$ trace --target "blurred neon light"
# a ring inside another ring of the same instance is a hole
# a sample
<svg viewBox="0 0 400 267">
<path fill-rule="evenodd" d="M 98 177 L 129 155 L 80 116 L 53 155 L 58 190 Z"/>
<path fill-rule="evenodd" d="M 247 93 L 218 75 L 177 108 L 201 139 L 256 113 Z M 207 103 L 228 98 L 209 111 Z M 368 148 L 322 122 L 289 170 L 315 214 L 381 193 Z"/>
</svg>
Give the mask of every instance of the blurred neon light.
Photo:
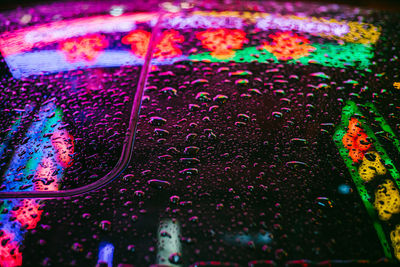
<svg viewBox="0 0 400 267">
<path fill-rule="evenodd" d="M 371 24 L 351 21 L 341 21 L 333 19 L 326 19 L 314 17 L 302 17 L 291 15 L 280 15 L 258 12 L 249 12 L 227 11 L 220 12 L 214 11 L 195 11 L 192 16 L 203 16 L 220 18 L 223 17 L 233 17 L 240 18 L 249 22 L 250 23 L 254 23 L 257 28 L 264 30 L 276 29 L 286 31 L 292 31 L 304 32 L 320 36 L 337 40 L 342 40 L 346 42 L 368 44 L 375 44 L 379 38 L 380 34 L 380 27 L 377 27 Z"/>
<path fill-rule="evenodd" d="M 8 267 L 21 266 L 22 264 L 22 254 L 19 250 L 19 246 L 18 242 L 14 241 L 15 239 L 14 235 L 7 230 L 5 229 L 1 229 L 3 230 L 0 230 L 0 262 L 1 266 Z"/>
<path fill-rule="evenodd" d="M 393 224 L 391 220 L 393 214 L 400 213 L 400 194 L 399 190 L 400 186 L 400 174 L 385 150 L 380 143 L 374 132 L 368 126 L 358 107 L 354 102 L 348 101 L 342 112 L 342 122 L 334 134 L 333 138 L 346 165 L 350 173 L 368 213 L 373 220 L 375 228 L 385 253 L 385 257 L 392 258 L 392 253 L 386 237 L 390 234 L 386 234 L 378 218 L 383 222 L 389 221 L 387 227 L 391 228 Z M 346 142 L 342 142 L 346 135 L 359 136 L 364 132 L 371 141 L 370 147 L 371 151 L 366 154 L 363 161 L 357 171 L 357 164 L 354 163 L 352 158 L 349 154 Z M 372 104 L 369 103 L 364 105 L 359 105 L 370 110 L 378 120 L 374 119 L 381 124 L 382 129 L 390 134 L 391 130 L 382 118 L 380 119 L 380 115 Z M 373 179 L 379 179 L 375 176 L 383 175 L 388 172 L 392 179 L 385 178 L 377 188 L 366 189 L 372 186 L 367 183 Z M 394 241 L 391 235 L 393 250 L 394 248 L 396 258 L 400 260 L 400 253 L 398 253 L 398 243 Z M 371 196 L 369 191 L 375 191 L 375 200 Z M 367 165 L 374 168 L 368 170 Z M 393 135 L 394 140 L 399 140 Z"/>
<path fill-rule="evenodd" d="M 285 31 L 289 31 L 296 30 L 300 32 L 304 32 L 321 35 L 319 34 L 339 36 L 340 37 L 348 33 L 349 33 L 350 29 L 346 22 L 341 22 L 333 20 L 329 21 L 324 19 L 312 18 L 304 18 L 293 16 L 288 16 L 270 15 L 263 18 L 257 19 L 256 27 L 264 30 L 275 29 L 279 29 Z"/>
<path fill-rule="evenodd" d="M 316 48 L 308 44 L 311 42 L 307 38 L 298 35 L 292 32 L 280 32 L 275 34 L 270 34 L 269 37 L 273 39 L 271 43 L 264 43 L 261 47 L 274 55 L 277 59 L 281 60 L 298 59 L 298 58 L 308 56 L 310 52 L 314 51 Z"/>
<path fill-rule="evenodd" d="M 7 147 L 9 143 L 13 138 L 17 132 L 20 125 L 21 125 L 23 118 L 29 115 L 32 111 L 34 107 L 33 105 L 26 105 L 24 109 L 18 118 L 17 118 L 8 131 L 7 134 L 0 145 L 0 158 L 3 156 L 4 152 Z"/>
<path fill-rule="evenodd" d="M 312 44 L 310 45 L 316 49 L 306 56 L 292 60 L 285 61 L 285 63 L 292 64 L 296 64 L 300 63 L 307 66 L 310 63 L 339 68 L 345 68 L 351 66 L 355 66 L 359 69 L 364 69 L 368 67 L 373 56 L 373 52 L 372 47 L 360 44 L 347 44 L 341 45 L 330 43 L 325 44 Z M 271 53 L 266 50 L 262 50 L 256 47 L 248 47 L 241 50 L 236 50 L 233 57 L 225 59 L 221 59 L 214 57 L 209 53 L 203 53 L 188 56 L 190 60 L 204 60 L 212 62 L 226 62 L 231 60 L 237 62 L 251 62 L 255 61 L 260 62 L 271 62 L 279 63 L 280 61 Z"/>
<path fill-rule="evenodd" d="M 382 160 L 378 153 L 373 151 L 368 154 L 368 156 L 365 156 L 360 166 L 358 171 L 361 179 L 366 182 L 373 180 L 376 176 L 381 175 L 385 175 L 387 172 L 387 170 L 380 160 Z"/>
<path fill-rule="evenodd" d="M 392 180 L 386 179 L 383 183 L 379 185 L 375 193 L 375 198 L 374 205 L 378 213 L 380 219 L 384 221 L 388 221 L 392 216 L 394 214 L 400 213 L 400 194 Z"/>
<path fill-rule="evenodd" d="M 62 125 L 62 111 L 56 107 L 52 99 L 43 104 L 28 130 L 26 136 L 28 142 L 17 148 L 3 179 L 4 189 L 9 191 L 42 190 L 58 190 L 59 180 L 62 178 L 65 167 L 70 165 L 72 160 L 71 156 L 65 156 L 64 153 L 73 154 L 73 142 L 65 129 L 59 129 Z M 22 265 L 22 255 L 19 251 L 19 247 L 23 240 L 24 233 L 30 229 L 34 229 L 40 220 L 43 211 L 40 208 L 40 200 L 28 199 L 19 200 L 15 199 L 11 200 L 6 200 L 0 208 L 1 234 L 0 239 L 4 242 L 5 246 L 0 246 L 0 265 L 9 267 Z M 8 238 L 8 242 L 4 241 Z"/>
<path fill-rule="evenodd" d="M 157 13 L 138 13 L 134 14 L 127 14 L 116 17 L 109 15 L 100 16 L 55 22 L 38 26 L 31 27 L 11 32 L 3 33 L 0 37 L 0 51 L 4 57 L 31 50 L 33 48 L 39 48 L 49 44 L 77 36 L 82 36 L 99 32 L 107 33 L 120 32 L 128 32 L 136 28 L 136 23 L 147 22 L 157 18 Z"/>
<path fill-rule="evenodd" d="M 195 14 L 190 16 L 172 16 L 163 20 L 161 24 L 163 28 L 183 29 L 196 28 L 194 29 L 204 28 L 208 29 L 217 28 L 227 28 L 242 29 L 244 24 L 243 19 L 235 17 L 223 16 L 217 17 L 211 16 L 197 15 Z"/>
<path fill-rule="evenodd" d="M 372 146 L 367 139 L 368 137 L 362 129 L 361 124 L 356 118 L 351 118 L 349 122 L 348 127 L 347 133 L 343 136 L 342 141 L 343 145 L 349 150 L 349 156 L 352 158 L 353 162 L 358 162 L 363 159 L 365 152 Z"/>
<path fill-rule="evenodd" d="M 106 50 L 99 55 L 94 62 L 89 64 L 83 61 L 74 62 L 72 63 L 66 61 L 64 56 L 58 51 L 54 50 L 45 50 L 36 52 L 13 55 L 5 58 L 6 62 L 10 66 L 10 70 L 14 78 L 19 78 L 32 75 L 53 73 L 78 69 L 94 68 L 99 67 L 111 67 L 128 66 L 143 65 L 144 60 L 134 55 L 130 51 L 118 50 Z M 188 59 L 184 56 L 160 60 L 158 59 L 153 59 L 151 64 L 158 65 L 166 65 L 171 64 L 177 61 Z"/>
<path fill-rule="evenodd" d="M 159 40 L 156 45 L 152 56 L 161 60 L 181 56 L 183 52 L 177 47 L 177 43 L 181 43 L 184 41 L 184 37 L 177 31 L 173 30 L 165 30 L 159 38 Z M 138 57 L 143 59 L 144 58 L 150 41 L 151 33 L 143 30 L 136 30 L 131 32 L 126 36 L 122 38 L 122 43 L 131 45 L 132 52 Z"/>
<path fill-rule="evenodd" d="M 211 50 L 210 55 L 218 59 L 226 59 L 234 57 L 235 53 L 234 49 L 241 49 L 244 43 L 248 42 L 245 31 L 234 29 L 228 29 L 222 28 L 220 29 L 211 29 L 201 32 L 196 32 L 196 38 L 202 42 L 202 46 L 207 49 Z"/>
<path fill-rule="evenodd" d="M 99 248 L 98 260 L 97 264 L 104 263 L 106 263 L 108 267 L 112 267 L 114 250 L 114 245 L 110 243 L 106 242 L 101 242 Z"/>
<path fill-rule="evenodd" d="M 72 62 L 76 62 L 82 60 L 89 62 L 94 61 L 98 56 L 108 45 L 108 41 L 106 40 L 104 35 L 98 34 L 95 34 L 87 36 L 79 37 L 66 40 L 60 43 L 60 49 L 65 56 L 67 61 Z"/>
<path fill-rule="evenodd" d="M 136 56 L 142 59 L 144 58 L 150 41 L 151 33 L 147 31 L 141 30 L 136 30 L 131 32 L 127 35 L 122 38 L 122 43 L 131 45 L 131 49 Z"/>
</svg>

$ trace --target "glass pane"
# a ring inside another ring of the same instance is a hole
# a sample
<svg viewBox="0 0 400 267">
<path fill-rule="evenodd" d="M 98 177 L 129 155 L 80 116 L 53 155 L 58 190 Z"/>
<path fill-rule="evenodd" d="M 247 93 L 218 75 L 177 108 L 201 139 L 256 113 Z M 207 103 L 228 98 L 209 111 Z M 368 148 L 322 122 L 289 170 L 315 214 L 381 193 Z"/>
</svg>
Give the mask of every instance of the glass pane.
<svg viewBox="0 0 400 267">
<path fill-rule="evenodd" d="M 1 234 L 2 263 L 11 265 L 44 266 L 239 266 L 330 265 L 372 263 L 376 262 L 394 264 L 398 262 L 399 208 L 400 131 L 398 86 L 398 15 L 390 13 L 335 5 L 227 2 L 222 4 L 207 2 L 194 5 L 189 2 L 161 4 L 165 11 L 161 22 L 142 23 L 118 37 L 120 50 L 129 51 L 129 57 L 143 58 L 143 44 L 150 43 L 150 27 L 157 37 L 152 44 L 152 59 L 137 127 L 132 160 L 120 177 L 102 188 L 77 196 L 44 200 L 10 199 L 2 201 Z M 55 184 L 29 177 L 21 181 L 13 176 L 31 170 L 40 171 L 66 189 L 73 188 L 86 178 L 101 173 L 101 167 L 91 172 L 91 166 L 104 166 L 118 159 L 121 150 L 114 149 L 104 131 L 94 137 L 90 134 L 103 118 L 127 128 L 129 105 L 120 106 L 122 115 L 113 113 L 113 92 L 79 102 L 80 93 L 70 97 L 75 75 L 79 84 L 92 82 L 97 89 L 99 77 L 104 77 L 99 92 L 113 87 L 126 92 L 131 102 L 136 86 L 125 91 L 123 83 L 137 83 L 140 67 L 93 68 L 19 79 L 19 91 L 8 90 L 8 80 L 1 93 L 16 97 L 27 90 L 23 84 L 33 81 L 32 101 L 15 106 L 4 100 L 1 152 L 9 153 L 7 165 L 40 147 L 47 164 L 26 163 L 6 177 L 16 183 L 4 183 L 3 190 L 30 190 L 38 184 L 41 190 L 53 190 Z M 36 79 L 51 79 L 63 79 L 50 88 L 36 84 Z M 101 143 L 104 159 L 89 160 Z M 87 132 L 71 127 L 81 121 L 86 122 Z M 114 4 L 113 13 L 117 14 L 126 8 Z M 86 116 L 81 106 L 90 109 L 94 115 Z M 36 102 L 46 89 L 50 96 Z M 87 106 L 84 101 L 100 101 L 97 105 Z M 79 149 L 76 139 L 86 137 Z M 65 105 L 67 100 L 76 103 L 77 107 Z M 47 140 L 43 133 L 53 128 Z M 75 167 L 76 157 L 83 163 Z M 29 142 L 25 150 L 18 147 Z M 76 169 L 74 177 L 66 175 Z M 34 137 L 39 130 L 43 136 Z"/>
</svg>

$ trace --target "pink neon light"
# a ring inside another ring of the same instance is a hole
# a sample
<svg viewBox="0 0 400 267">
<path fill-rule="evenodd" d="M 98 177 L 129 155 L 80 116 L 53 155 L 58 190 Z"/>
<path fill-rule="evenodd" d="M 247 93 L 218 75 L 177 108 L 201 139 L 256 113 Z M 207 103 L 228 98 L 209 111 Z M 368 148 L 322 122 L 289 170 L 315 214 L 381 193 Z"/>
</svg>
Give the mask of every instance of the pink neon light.
<svg viewBox="0 0 400 267">
<path fill-rule="evenodd" d="M 18 242 L 14 241 L 14 235 L 11 233 L 5 230 L 0 230 L 0 262 L 3 266 L 8 267 L 21 266 L 22 264 L 22 254 L 19 250 L 19 247 Z"/>
<path fill-rule="evenodd" d="M 7 56 L 31 50 L 33 48 L 39 48 L 45 45 L 76 36 L 81 36 L 98 32 L 127 32 L 135 28 L 135 23 L 147 22 L 158 17 L 156 13 L 135 13 L 137 14 L 132 14 L 115 17 L 107 15 L 64 21 L 55 22 L 42 25 L 5 33 L 0 36 L 0 50 L 3 56 Z"/>
<path fill-rule="evenodd" d="M 66 56 L 66 60 L 70 62 L 76 62 L 82 60 L 90 62 L 95 60 L 100 53 L 108 46 L 108 43 L 104 36 L 99 34 L 95 34 L 87 36 L 69 39 L 60 43 L 60 49 L 64 54 Z"/>
</svg>

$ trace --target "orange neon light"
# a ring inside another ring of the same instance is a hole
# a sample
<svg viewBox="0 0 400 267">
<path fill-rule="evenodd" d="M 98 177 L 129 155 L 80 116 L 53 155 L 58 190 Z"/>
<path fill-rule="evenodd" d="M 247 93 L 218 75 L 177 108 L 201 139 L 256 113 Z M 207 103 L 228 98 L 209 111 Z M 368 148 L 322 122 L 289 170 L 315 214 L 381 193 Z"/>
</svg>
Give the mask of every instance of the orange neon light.
<svg viewBox="0 0 400 267">
<path fill-rule="evenodd" d="M 196 33 L 196 37 L 202 42 L 202 46 L 207 49 L 211 50 L 211 56 L 220 59 L 225 59 L 233 57 L 235 53 L 234 49 L 241 49 L 243 45 L 248 42 L 248 40 L 244 31 L 236 29 L 227 29 L 224 28 L 220 29 L 211 29 L 201 32 Z"/>
<path fill-rule="evenodd" d="M 310 52 L 314 51 L 316 48 L 310 45 L 309 46 L 310 41 L 304 37 L 291 32 L 281 32 L 274 34 L 270 34 L 269 37 L 273 39 L 271 43 L 266 42 L 260 47 L 275 55 L 277 59 L 282 60 L 296 59 L 303 57 L 308 56 Z"/>
<path fill-rule="evenodd" d="M 89 62 L 94 61 L 98 56 L 108 45 L 108 43 L 104 36 L 99 34 L 95 34 L 97 35 L 93 35 L 69 39 L 60 43 L 60 49 L 65 56 L 67 61 L 72 62 L 76 62 L 82 60 Z"/>
<path fill-rule="evenodd" d="M 363 159 L 365 152 L 369 149 L 371 145 L 369 141 L 368 142 L 368 137 L 360 127 L 361 123 L 355 118 L 351 118 L 349 122 L 347 133 L 343 136 L 342 141 L 343 145 L 349 150 L 349 155 L 354 162 L 359 162 Z"/>
<path fill-rule="evenodd" d="M 155 48 L 154 57 L 162 60 L 163 59 L 176 57 L 182 55 L 182 52 L 177 46 L 178 43 L 182 43 L 184 41 L 184 37 L 176 30 L 165 30 L 162 34 Z M 131 32 L 126 36 L 122 38 L 122 43 L 131 45 L 132 52 L 137 56 L 144 59 L 150 41 L 151 33 L 143 30 L 136 30 Z"/>
</svg>

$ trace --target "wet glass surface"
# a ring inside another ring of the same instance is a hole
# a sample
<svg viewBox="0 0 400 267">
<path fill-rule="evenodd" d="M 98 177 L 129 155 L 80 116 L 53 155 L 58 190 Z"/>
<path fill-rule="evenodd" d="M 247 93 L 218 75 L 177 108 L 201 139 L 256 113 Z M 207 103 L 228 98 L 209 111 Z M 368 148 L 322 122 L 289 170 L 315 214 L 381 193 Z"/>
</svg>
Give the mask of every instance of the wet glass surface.
<svg viewBox="0 0 400 267">
<path fill-rule="evenodd" d="M 242 4 L 243 10 L 252 12 L 222 12 L 227 10 L 240 11 L 237 6 L 209 4 L 193 10 L 188 2 L 180 5 L 162 4 L 167 12 L 158 24 L 154 20 L 131 29 L 128 34 L 106 33 L 107 45 L 129 57 L 143 58 L 150 42 L 152 47 L 152 63 L 145 88 L 137 128 L 132 160 L 123 173 L 105 187 L 80 196 L 45 200 L 21 199 L 3 200 L 1 220 L 2 261 L 14 266 L 22 262 L 27 266 L 73 265 L 78 266 L 112 265 L 145 266 L 155 264 L 171 266 L 262 266 L 308 264 L 346 264 L 382 262 L 395 263 L 399 257 L 400 176 L 399 107 L 398 40 L 392 37 L 397 34 L 399 15 L 381 12 L 347 8 L 335 5 L 315 8 L 308 4 Z M 141 69 L 130 62 L 108 68 L 93 68 L 101 58 L 88 69 L 43 75 L 29 74 L 27 78 L 15 77 L 22 66 L 4 56 L 12 72 L 3 81 L 1 118 L 7 123 L 2 124 L 3 191 L 32 190 L 52 191 L 76 188 L 101 178 L 113 167 L 120 157 L 131 108 Z M 74 41 L 80 43 L 87 41 L 92 49 L 104 41 L 103 37 L 91 35 Z M 150 29 L 156 26 L 154 43 L 150 41 Z"/>
</svg>

